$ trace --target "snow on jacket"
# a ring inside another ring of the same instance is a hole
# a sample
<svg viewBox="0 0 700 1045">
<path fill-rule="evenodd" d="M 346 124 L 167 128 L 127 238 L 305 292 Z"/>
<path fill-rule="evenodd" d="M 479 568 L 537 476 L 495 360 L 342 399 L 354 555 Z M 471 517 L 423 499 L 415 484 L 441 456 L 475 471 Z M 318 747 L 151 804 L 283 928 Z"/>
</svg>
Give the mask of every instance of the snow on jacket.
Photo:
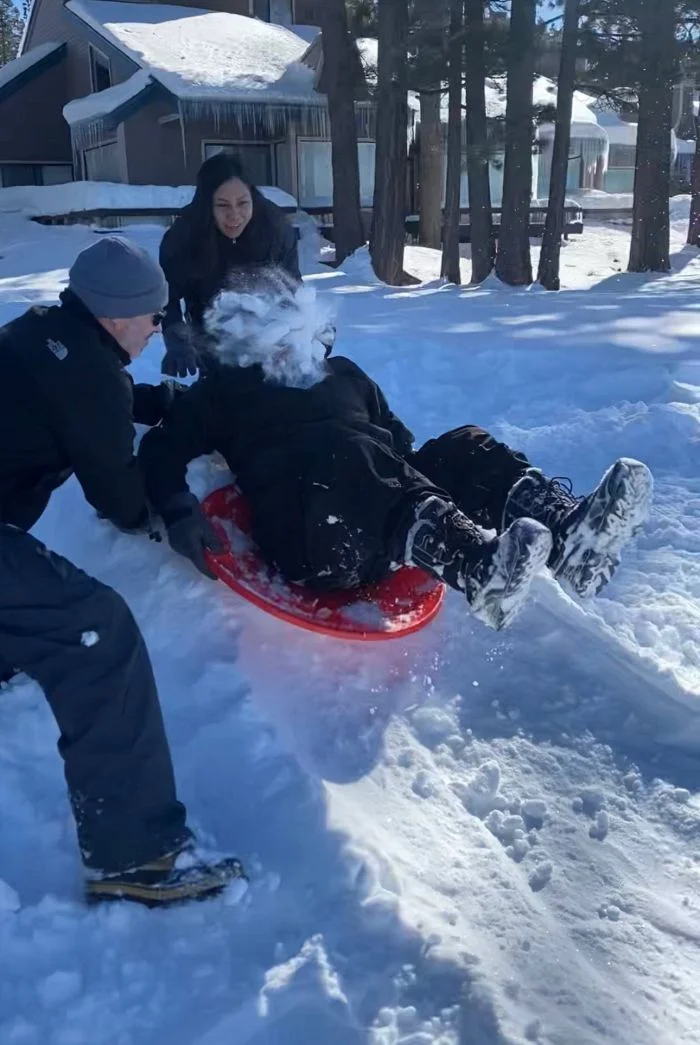
<svg viewBox="0 0 700 1045">
<path fill-rule="evenodd" d="M 0 521 L 28 530 L 40 519 L 52 492 L 74 472 L 89 503 L 101 514 L 124 529 L 143 525 L 148 516 L 145 490 L 140 468 L 133 454 L 134 422 L 150 425 L 159 423 L 172 396 L 168 386 L 135 385 L 124 369 L 131 359 L 70 291 L 63 292 L 60 306 L 35 307 L 0 329 Z"/>
<path fill-rule="evenodd" d="M 156 511 L 167 516 L 168 501 L 187 490 L 186 467 L 196 457 L 218 451 L 223 455 L 252 509 L 253 536 L 266 557 L 277 564 L 288 579 L 304 579 L 315 574 L 315 564 L 324 558 L 315 542 L 324 528 L 323 540 L 328 539 L 328 519 L 357 520 L 357 529 L 376 544 L 378 557 L 384 556 L 386 521 L 393 512 L 402 510 L 406 496 L 435 491 L 427 479 L 409 467 L 414 436 L 390 410 L 382 391 L 355 363 L 341 356 L 325 360 L 326 378 L 307 388 L 286 387 L 265 378 L 261 366 L 222 366 L 193 386 L 179 398 L 163 425 L 145 435 L 139 451 L 150 500 Z"/>
</svg>

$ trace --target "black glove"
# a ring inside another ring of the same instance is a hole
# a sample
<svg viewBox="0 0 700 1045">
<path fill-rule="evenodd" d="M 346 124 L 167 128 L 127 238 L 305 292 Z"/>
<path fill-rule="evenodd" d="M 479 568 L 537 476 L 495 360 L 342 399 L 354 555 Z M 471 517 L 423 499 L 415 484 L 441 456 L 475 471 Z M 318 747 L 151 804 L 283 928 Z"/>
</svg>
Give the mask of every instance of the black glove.
<svg viewBox="0 0 700 1045">
<path fill-rule="evenodd" d="M 197 355 L 190 328 L 185 322 L 174 324 L 166 328 L 163 333 L 166 350 L 161 366 L 161 372 L 173 378 L 177 377 L 182 378 L 195 375 L 198 368 Z"/>
<path fill-rule="evenodd" d="M 213 525 L 203 514 L 199 502 L 195 496 L 189 493 L 179 494 L 172 498 L 165 507 L 163 515 L 171 547 L 177 552 L 190 560 L 201 573 L 213 580 L 218 579 L 206 562 L 205 550 L 220 554 L 225 548 Z"/>
</svg>

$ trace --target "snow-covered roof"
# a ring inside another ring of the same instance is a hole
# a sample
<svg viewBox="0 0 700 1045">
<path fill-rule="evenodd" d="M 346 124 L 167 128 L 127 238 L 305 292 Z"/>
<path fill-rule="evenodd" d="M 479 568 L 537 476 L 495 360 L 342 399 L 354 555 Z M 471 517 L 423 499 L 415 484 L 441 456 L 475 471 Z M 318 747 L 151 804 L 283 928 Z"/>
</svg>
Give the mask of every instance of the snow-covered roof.
<svg viewBox="0 0 700 1045">
<path fill-rule="evenodd" d="M 51 216 L 97 210 L 179 210 L 191 201 L 194 191 L 193 186 L 174 186 L 130 185 L 117 183 L 81 181 L 49 186 L 20 186 L 0 189 L 0 212 L 21 212 L 31 217 Z M 296 210 L 298 206 L 295 198 L 278 188 L 259 186 L 260 191 L 280 207 Z"/>
<path fill-rule="evenodd" d="M 66 104 L 63 109 L 63 115 L 67 122 L 72 125 L 89 120 L 96 120 L 108 116 L 139 95 L 154 83 L 152 76 L 148 71 L 141 69 L 126 80 L 107 89 L 74 100 Z"/>
<path fill-rule="evenodd" d="M 322 105 L 326 102 L 314 90 L 314 73 L 299 61 L 307 46 L 304 40 L 289 29 L 242 15 L 154 3 L 133 3 L 110 0 L 68 0 L 68 9 L 152 76 L 180 100 L 201 103 L 220 101 L 285 105 Z"/>
<path fill-rule="evenodd" d="M 0 69 L 0 88 L 10 83 L 22 74 L 26 72 L 65 46 L 63 42 L 49 42 L 36 47 L 3 65 Z"/>
</svg>

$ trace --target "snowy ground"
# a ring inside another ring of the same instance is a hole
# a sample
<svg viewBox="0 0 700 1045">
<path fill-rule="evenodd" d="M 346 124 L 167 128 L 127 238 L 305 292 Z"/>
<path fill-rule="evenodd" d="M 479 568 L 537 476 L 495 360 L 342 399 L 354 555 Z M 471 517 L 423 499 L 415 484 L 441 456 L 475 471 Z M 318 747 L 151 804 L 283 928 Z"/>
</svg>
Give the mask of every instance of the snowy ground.
<svg viewBox="0 0 700 1045">
<path fill-rule="evenodd" d="M 420 439 L 467 421 L 482 423 L 584 491 L 620 453 L 645 458 L 656 474 L 654 517 L 604 597 L 583 610 L 543 575 L 529 611 L 502 637 L 472 622 L 456 594 L 430 629 L 403 642 L 367 647 L 315 637 L 277 622 L 197 575 L 163 546 L 118 534 L 95 518 L 72 481 L 58 493 L 37 529 L 39 537 L 124 593 L 144 629 L 158 676 L 180 787 L 196 826 L 214 846 L 236 851 L 255 873 L 247 904 L 231 908 L 222 900 L 161 913 L 123 906 L 86 910 L 80 902 L 80 872 L 51 719 L 39 689 L 25 681 L 0 695 L 0 1043 L 8 1045 L 509 1045 L 690 1045 L 699 1041 L 700 878 L 700 260 L 675 226 L 672 277 L 624 276 L 629 234 L 622 226 L 591 225 L 564 250 L 565 293 L 442 288 L 435 282 L 392 291 L 376 284 L 361 257 L 337 272 L 311 265 L 310 279 L 337 300 L 340 351 L 367 367 Z M 0 322 L 57 293 L 72 255 L 93 236 L 87 229 L 42 229 L 7 215 L 0 231 Z M 426 279 L 436 275 L 434 254 L 411 249 L 407 266 Z M 155 343 L 135 369 L 140 378 L 157 380 L 161 346 Z M 213 464 L 192 469 L 198 493 L 225 479 Z M 155 249 L 158 231 L 139 227 L 134 234 Z"/>
</svg>

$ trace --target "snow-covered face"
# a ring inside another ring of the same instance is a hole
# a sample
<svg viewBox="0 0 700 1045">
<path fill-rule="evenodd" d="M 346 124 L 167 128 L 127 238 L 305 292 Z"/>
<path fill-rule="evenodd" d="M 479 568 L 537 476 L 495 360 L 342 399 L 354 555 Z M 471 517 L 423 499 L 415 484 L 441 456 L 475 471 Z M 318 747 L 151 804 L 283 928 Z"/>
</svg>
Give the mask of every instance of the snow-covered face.
<svg viewBox="0 0 700 1045">
<path fill-rule="evenodd" d="M 213 216 L 217 228 L 225 237 L 234 240 L 240 236 L 250 222 L 253 212 L 253 202 L 250 190 L 239 178 L 232 178 L 222 184 L 216 191 L 213 198 Z"/>
<path fill-rule="evenodd" d="M 290 387 L 308 387 L 325 377 L 325 344 L 321 337 L 333 321 L 329 299 L 318 297 L 315 287 L 307 285 L 298 287 L 290 283 L 288 275 L 269 270 L 265 279 L 260 279 L 244 291 L 224 291 L 215 300 L 205 319 L 206 328 L 214 336 L 217 352 L 222 363 L 243 367 L 260 365 L 267 379 Z"/>
<path fill-rule="evenodd" d="M 162 315 L 159 313 L 129 318 L 105 319 L 99 319 L 100 324 L 107 330 L 133 361 L 141 355 L 151 337 L 160 330 Z"/>
</svg>

